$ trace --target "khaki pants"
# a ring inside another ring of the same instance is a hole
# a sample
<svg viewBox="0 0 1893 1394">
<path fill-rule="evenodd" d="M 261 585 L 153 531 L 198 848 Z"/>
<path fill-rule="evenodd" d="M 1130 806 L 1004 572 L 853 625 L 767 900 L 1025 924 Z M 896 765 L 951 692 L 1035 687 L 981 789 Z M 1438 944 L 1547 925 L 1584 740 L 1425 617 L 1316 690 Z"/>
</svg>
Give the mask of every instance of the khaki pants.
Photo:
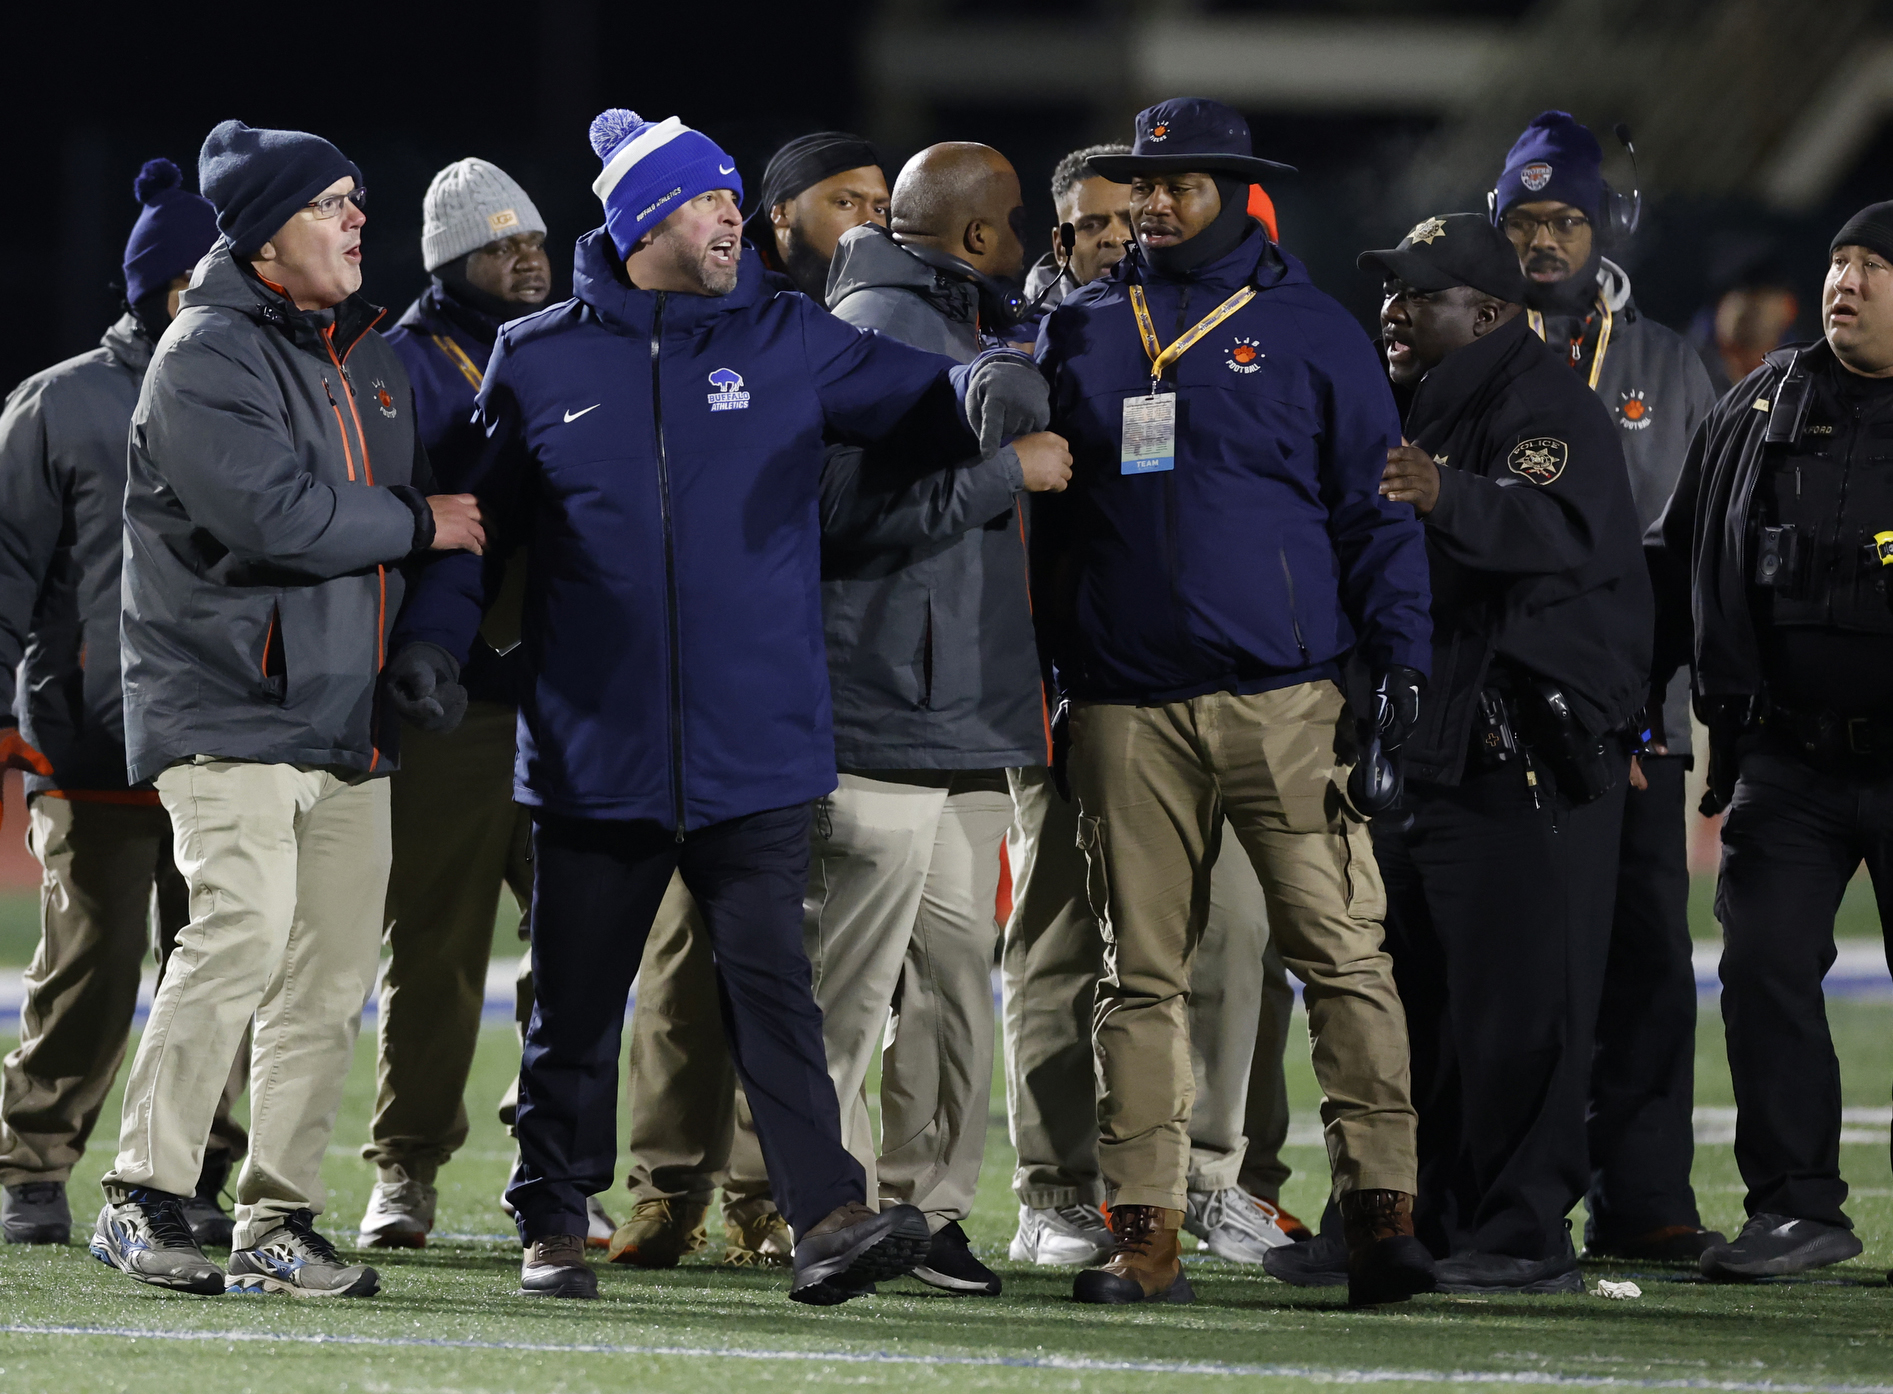
<svg viewBox="0 0 1893 1394">
<path fill-rule="evenodd" d="M 25 978 L 19 1045 L 6 1057 L 0 1081 L 0 1184 L 66 1180 L 82 1154 L 124 1056 L 144 963 L 155 942 L 161 972 L 188 917 L 188 892 L 173 863 L 171 821 L 159 805 L 103 802 L 37 795 L 29 803 L 27 841 L 41 865 L 41 939 Z M 234 1054 L 211 1125 L 206 1153 L 227 1160 L 242 1157 L 248 1137 L 230 1113 L 248 1078 L 248 1052 L 240 1047 Z"/>
<path fill-rule="evenodd" d="M 1103 967 L 1103 937 L 1086 897 L 1086 863 L 1077 842 L 1078 808 L 1057 795 L 1047 769 L 1009 770 L 1016 814 L 1007 845 L 1013 874 L 1013 910 L 1004 935 L 1003 970 L 1008 1122 L 1018 1161 L 1013 1186 L 1021 1203 L 1038 1208 L 1102 1202 L 1105 1194 L 1098 1170 L 1095 1064 L 1091 1039 L 1097 982 Z M 1191 973 L 1190 1028 L 1195 1099 L 1190 1120 L 1189 1191 L 1214 1190 L 1241 1183 L 1273 1201 L 1290 1172 L 1279 1159 L 1290 1121 L 1282 1064 L 1294 997 L 1268 929 L 1262 888 L 1247 858 L 1233 854 L 1218 858 L 1212 873 L 1209 916 Z"/>
<path fill-rule="evenodd" d="M 176 1193 L 193 1189 L 231 1056 L 253 1016 L 251 1149 L 236 1185 L 235 1246 L 250 1247 L 288 1212 L 324 1208 L 320 1172 L 352 1058 L 362 1009 L 374 984 L 390 856 L 388 784 L 383 778 L 350 785 L 326 770 L 199 757 L 164 770 L 155 781 L 174 828 L 176 865 L 188 884 L 191 914 L 159 990 L 127 1081 L 118 1157 L 104 1181 L 109 1196 L 139 1185 Z"/>
<path fill-rule="evenodd" d="M 970 1213 L 983 1153 L 991 1084 L 994 1029 L 991 988 L 999 848 L 1012 817 L 1011 799 L 986 772 L 878 772 L 872 775 L 842 773 L 838 790 L 817 804 L 804 929 L 829 1066 L 842 1110 L 843 1142 L 867 1173 L 869 1196 L 915 1204 L 935 1230 Z M 880 1146 L 875 1145 L 866 1096 L 866 1074 L 883 1035 Z"/>
<path fill-rule="evenodd" d="M 1073 708 L 1070 769 L 1088 861 L 1091 901 L 1107 941 L 1094 1032 L 1100 1082 L 1100 1167 L 1111 1203 L 1184 1208 L 1194 1087 L 1187 1010 L 1191 967 L 1208 916 L 1209 878 L 1225 816 L 1257 871 L 1284 962 L 1306 985 L 1315 1072 L 1324 1092 L 1322 1112 L 1336 1195 L 1360 1188 L 1414 1191 L 1415 1118 L 1409 1095 L 1406 1023 L 1382 941 L 1385 895 L 1365 825 L 1346 807 L 1343 793 L 1353 741 L 1345 701 L 1335 684 L 1324 681 L 1248 696 L 1222 693 L 1151 707 L 1082 703 Z"/>
<path fill-rule="evenodd" d="M 378 995 L 378 1101 L 364 1157 L 377 1165 L 381 1180 L 396 1180 L 395 1170 L 428 1184 L 469 1135 L 464 1093 L 478 1039 L 495 918 L 502 886 L 509 887 L 523 912 L 531 900 L 530 815 L 512 800 L 517 713 L 508 705 L 474 701 L 456 731 L 444 736 L 403 726 L 400 770 L 390 778 L 392 857 L 385 916 L 390 959 Z"/>
<path fill-rule="evenodd" d="M 626 1186 L 640 1200 L 686 1197 L 706 1204 L 720 1185 L 726 1213 L 746 1205 L 758 1211 L 775 1208 L 751 1114 L 728 1051 L 714 957 L 705 926 L 680 876 L 673 875 L 642 956 L 632 1017 L 628 1079 L 631 1167 Z"/>
</svg>

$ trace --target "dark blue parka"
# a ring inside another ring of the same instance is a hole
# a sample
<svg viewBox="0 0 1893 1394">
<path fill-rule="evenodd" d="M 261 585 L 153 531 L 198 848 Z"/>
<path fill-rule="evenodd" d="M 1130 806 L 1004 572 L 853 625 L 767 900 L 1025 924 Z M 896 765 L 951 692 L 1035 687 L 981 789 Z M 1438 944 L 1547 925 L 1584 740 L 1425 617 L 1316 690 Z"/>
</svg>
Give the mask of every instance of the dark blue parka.
<svg viewBox="0 0 1893 1394">
<path fill-rule="evenodd" d="M 530 805 L 576 817 L 651 820 L 687 831 L 756 811 L 807 802 L 834 789 L 836 776 L 820 599 L 819 490 L 826 432 L 862 443 L 905 430 L 959 438 L 960 455 L 977 449 L 955 399 L 952 361 L 846 325 L 744 256 L 736 289 L 721 298 L 637 290 L 626 284 L 603 229 L 577 244 L 573 299 L 502 329 L 477 404 L 492 446 L 472 486 L 490 522 L 487 557 L 447 556 L 429 566 L 413 591 L 395 642 L 433 641 L 462 660 L 511 548 L 529 547 L 517 798 Z"/>
<path fill-rule="evenodd" d="M 1040 332 L 1039 357 L 1052 385 L 1052 428 L 1069 439 L 1075 466 L 1069 491 L 1034 498 L 1034 591 L 1041 632 L 1061 692 L 1081 699 L 1123 703 L 1176 701 L 1218 690 L 1251 693 L 1334 676 L 1357 640 L 1368 665 L 1403 664 L 1426 673 L 1430 664 L 1429 584 L 1423 533 L 1410 507 L 1379 497 L 1387 449 L 1400 441 L 1399 420 L 1384 371 L 1361 327 L 1258 229 L 1226 256 L 1175 278 L 1157 276 L 1135 255 L 1064 301 Z M 1158 339 L 1166 347 L 1247 283 L 1259 292 L 1166 370 L 1166 385 L 1178 394 L 1175 469 L 1142 474 L 1120 473 L 1122 403 L 1150 391 L 1150 361 L 1139 336 L 1127 290 L 1142 283 Z"/>
</svg>

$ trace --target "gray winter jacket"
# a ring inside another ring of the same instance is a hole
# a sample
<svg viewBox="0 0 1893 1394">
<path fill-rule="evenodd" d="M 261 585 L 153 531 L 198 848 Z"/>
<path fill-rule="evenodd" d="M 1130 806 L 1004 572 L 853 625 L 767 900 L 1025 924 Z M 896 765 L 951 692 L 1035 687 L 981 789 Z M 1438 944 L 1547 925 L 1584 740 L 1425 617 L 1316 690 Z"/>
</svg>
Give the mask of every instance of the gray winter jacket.
<svg viewBox="0 0 1893 1394">
<path fill-rule="evenodd" d="M 98 348 L 44 370 L 15 387 L 0 415 L 0 724 L 13 712 L 26 740 L 48 757 L 55 772 L 50 779 L 28 772 L 26 791 L 121 791 L 127 788 L 118 636 L 127 431 L 153 347 L 129 312 L 110 327 Z"/>
<path fill-rule="evenodd" d="M 377 679 L 404 587 L 395 564 L 432 540 L 426 460 L 415 433 L 411 388 L 399 358 L 371 327 L 385 313 L 356 294 L 330 312 L 302 312 L 234 261 L 221 241 L 199 265 L 178 316 L 157 345 L 131 424 L 125 515 L 122 640 L 126 740 L 131 779 L 141 780 L 194 755 L 385 773 L 398 723 L 376 713 Z"/>
<path fill-rule="evenodd" d="M 1717 398 L 1697 351 L 1680 335 L 1641 314 L 1634 301 L 1628 275 L 1608 258 L 1600 258 L 1598 301 L 1611 312 L 1611 335 L 1595 389 L 1619 429 L 1640 527 L 1647 532 L 1660 518 L 1676 484 L 1693 436 Z M 1679 673 L 1666 692 L 1663 704 L 1663 729 L 1652 734 L 1675 754 L 1691 753 L 1690 703 L 1687 673 Z M 1583 369 L 1588 382 L 1590 362 Z"/>
<path fill-rule="evenodd" d="M 838 765 L 845 769 L 986 769 L 1044 765 L 1048 758 L 1046 722 L 1028 595 L 1022 512 L 1014 503 L 1024 475 L 1010 446 L 983 460 L 924 460 L 846 446 L 830 450 L 823 474 L 823 609 Z M 923 262 L 877 227 L 863 226 L 843 237 L 831 267 L 826 303 L 844 321 L 966 363 L 978 353 L 977 293 L 970 282 Z"/>
</svg>

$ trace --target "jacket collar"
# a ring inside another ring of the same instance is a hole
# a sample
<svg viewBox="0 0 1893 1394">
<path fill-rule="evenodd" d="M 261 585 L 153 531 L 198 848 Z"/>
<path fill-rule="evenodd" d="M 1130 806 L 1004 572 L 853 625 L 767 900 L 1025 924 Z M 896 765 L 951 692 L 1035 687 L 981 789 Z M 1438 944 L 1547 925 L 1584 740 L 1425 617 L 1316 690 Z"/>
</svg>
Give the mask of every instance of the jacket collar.
<svg viewBox="0 0 1893 1394">
<path fill-rule="evenodd" d="M 228 241 L 221 238 L 196 268 L 191 285 L 180 295 L 180 310 L 197 305 L 212 305 L 230 309 L 283 334 L 294 345 L 326 361 L 332 344 L 335 357 L 340 361 L 386 312 L 357 292 L 328 312 L 299 310 L 285 294 L 269 286 L 232 256 Z"/>
<path fill-rule="evenodd" d="M 1546 352 L 1529 327 L 1525 314 L 1521 312 L 1496 330 L 1452 352 L 1426 374 L 1415 390 L 1406 415 L 1406 435 L 1417 442 L 1424 432 L 1435 445 L 1467 411 L 1530 366 L 1535 351 Z"/>
<path fill-rule="evenodd" d="M 984 279 L 974 267 L 949 254 L 903 244 L 877 225 L 868 224 L 843 236 L 830 271 L 826 304 L 832 311 L 853 292 L 873 288 L 893 288 L 915 293 L 949 319 L 972 326 L 979 318 L 979 283 Z"/>
<path fill-rule="evenodd" d="M 495 342 L 502 322 L 465 303 L 443 284 L 435 280 L 409 307 L 398 322 L 402 326 L 427 334 L 451 334 L 469 345 L 490 350 Z M 541 307 L 524 307 L 524 314 L 535 313 Z"/>
<path fill-rule="evenodd" d="M 630 286 L 625 279 L 621 261 L 603 227 L 583 235 L 574 251 L 573 294 L 615 332 L 642 335 L 650 331 L 659 294 L 664 296 L 663 326 L 666 332 L 690 333 L 731 312 L 753 306 L 775 291 L 758 256 L 748 252 L 740 258 L 737 285 L 729 294 L 714 297 L 685 293 L 652 292 Z"/>
<path fill-rule="evenodd" d="M 1135 241 L 1107 278 L 1151 286 L 1200 284 L 1228 295 L 1248 284 L 1263 289 L 1310 280 L 1304 267 L 1270 240 L 1257 223 L 1252 233 L 1222 257 L 1174 277 L 1155 274 Z"/>
<path fill-rule="evenodd" d="M 101 344 L 120 364 L 136 374 L 142 375 L 148 367 L 153 351 L 153 344 L 145 336 L 135 315 L 128 311 L 109 327 L 101 339 Z"/>
</svg>

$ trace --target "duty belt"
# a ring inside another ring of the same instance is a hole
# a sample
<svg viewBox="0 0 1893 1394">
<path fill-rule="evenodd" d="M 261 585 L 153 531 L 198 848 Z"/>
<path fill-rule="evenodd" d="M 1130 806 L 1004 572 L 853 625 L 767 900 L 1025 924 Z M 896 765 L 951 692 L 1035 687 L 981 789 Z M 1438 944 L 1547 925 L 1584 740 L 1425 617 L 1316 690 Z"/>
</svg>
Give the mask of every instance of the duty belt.
<svg viewBox="0 0 1893 1394">
<path fill-rule="evenodd" d="M 1811 764 L 1846 763 L 1851 758 L 1893 762 L 1893 720 L 1883 716 L 1844 716 L 1828 711 L 1771 706 L 1764 724 L 1785 736 Z"/>
</svg>

